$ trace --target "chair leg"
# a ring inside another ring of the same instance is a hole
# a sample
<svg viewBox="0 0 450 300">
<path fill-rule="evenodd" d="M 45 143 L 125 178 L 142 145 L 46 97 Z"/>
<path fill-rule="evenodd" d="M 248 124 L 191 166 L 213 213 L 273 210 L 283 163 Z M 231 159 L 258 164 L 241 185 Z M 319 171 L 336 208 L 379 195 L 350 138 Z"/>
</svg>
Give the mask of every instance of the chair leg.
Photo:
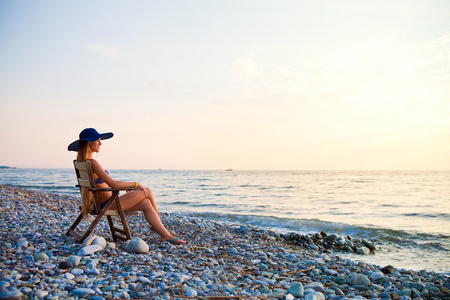
<svg viewBox="0 0 450 300">
<path fill-rule="evenodd" d="M 123 228 L 123 230 L 127 240 L 129 240 L 131 239 L 131 235 L 130 235 L 128 226 L 126 218 L 120 202 L 118 198 L 116 200 L 116 204 L 121 221 Z"/>
<path fill-rule="evenodd" d="M 110 228 L 111 234 L 113 238 L 114 242 L 117 242 L 117 237 L 115 233 L 115 228 L 113 222 L 112 216 L 108 215 L 107 218 Z"/>
<path fill-rule="evenodd" d="M 114 225 L 113 221 L 113 217 L 109 215 L 107 215 L 108 222 L 110 227 L 111 234 L 113 238 L 113 239 L 116 243 L 119 240 L 124 240 L 122 241 L 130 240 L 131 236 L 129 232 L 126 219 L 124 218 L 120 220 L 122 224 L 122 228 L 119 228 Z M 120 218 L 120 213 L 119 216 Z"/>
<path fill-rule="evenodd" d="M 83 217 L 81 213 L 80 214 L 78 217 L 67 232 L 66 231 L 66 235 L 71 235 L 71 231 L 75 230 L 75 229 L 78 225 L 82 219 Z"/>
<path fill-rule="evenodd" d="M 82 239 L 82 235 L 76 231 L 76 228 L 83 218 L 82 214 L 80 214 L 68 231 L 67 230 L 66 235 L 74 237 L 75 241 L 78 242 Z"/>
</svg>

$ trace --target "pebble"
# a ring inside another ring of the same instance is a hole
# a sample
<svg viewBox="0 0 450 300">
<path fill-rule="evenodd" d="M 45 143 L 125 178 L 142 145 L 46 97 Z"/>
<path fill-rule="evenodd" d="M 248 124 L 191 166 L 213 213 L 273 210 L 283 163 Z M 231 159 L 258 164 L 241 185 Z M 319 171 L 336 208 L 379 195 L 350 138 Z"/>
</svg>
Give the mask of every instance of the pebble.
<svg viewBox="0 0 450 300">
<path fill-rule="evenodd" d="M 149 284 L 151 283 L 151 280 L 143 276 L 141 276 L 137 278 L 138 281 Z"/>
<path fill-rule="evenodd" d="M 325 300 L 325 297 L 322 293 L 313 291 L 313 292 L 306 294 L 305 299 L 306 300 Z"/>
<path fill-rule="evenodd" d="M 77 268 L 73 268 L 70 273 L 76 276 L 80 275 L 84 273 L 84 270 L 82 269 Z"/>
<path fill-rule="evenodd" d="M 309 284 L 304 287 L 306 289 L 312 289 L 319 292 L 323 293 L 325 292 L 323 284 L 319 282 L 314 282 Z"/>
<path fill-rule="evenodd" d="M 293 300 L 296 298 L 291 294 L 289 294 L 285 296 L 285 300 Z"/>
<path fill-rule="evenodd" d="M 62 269 L 70 269 L 74 267 L 74 266 L 71 262 L 67 261 L 63 261 L 59 263 L 59 268 Z"/>
<path fill-rule="evenodd" d="M 196 290 L 190 289 L 186 291 L 186 296 L 189 297 L 197 297 L 198 294 Z"/>
<path fill-rule="evenodd" d="M 380 271 L 375 271 L 375 273 L 374 271 L 370 277 L 373 282 L 374 280 L 374 282 L 384 278 L 384 274 Z"/>
<path fill-rule="evenodd" d="M 10 285 L 10 283 L 6 281 L 0 281 L 0 289 L 7 289 Z"/>
<path fill-rule="evenodd" d="M 95 291 L 91 289 L 87 288 L 76 288 L 71 291 L 71 294 L 81 297 L 84 297 L 90 295 L 95 294 Z"/>
<path fill-rule="evenodd" d="M 96 268 L 92 268 L 90 269 L 86 269 L 85 272 L 86 274 L 93 275 L 99 275 L 100 273 L 100 271 Z"/>
<path fill-rule="evenodd" d="M 43 252 L 39 252 L 34 255 L 34 260 L 39 261 L 48 261 L 49 259 L 49 258 L 47 254 Z"/>
<path fill-rule="evenodd" d="M 67 231 L 79 212 L 80 197 L 38 192 L 4 186 L 0 186 L 1 215 L 0 224 L 8 234 L 0 235 L 0 300 L 16 299 L 74 300 L 82 298 L 94 300 L 119 299 L 182 299 L 188 297 L 207 298 L 212 296 L 272 299 L 332 300 L 349 299 L 394 299 L 399 300 L 450 299 L 450 282 L 448 276 L 432 272 L 397 269 L 392 266 L 376 266 L 340 257 L 339 253 L 349 251 L 356 253 L 358 248 L 368 249 L 371 255 L 376 255 L 377 247 L 374 241 L 364 240 L 348 236 L 344 237 L 324 232 L 301 235 L 292 233 L 280 234 L 248 225 L 244 226 L 224 225 L 211 220 L 165 213 L 160 213 L 162 221 L 170 231 L 186 240 L 187 244 L 181 247 L 159 242 L 159 236 L 150 230 L 142 214 L 132 218 L 127 218 L 131 235 L 147 245 L 139 255 L 127 248 L 131 242 L 113 242 L 106 220 L 100 222 L 84 246 L 74 242 L 73 238 L 60 234 Z M 84 252 L 84 247 L 97 247 L 96 251 L 88 253 Z"/>
<path fill-rule="evenodd" d="M 78 266 L 81 260 L 81 257 L 76 255 L 71 255 L 67 258 L 66 262 L 70 263 L 74 266 Z"/>
<path fill-rule="evenodd" d="M 37 298 L 41 298 L 40 299 L 45 297 L 49 294 L 48 291 L 43 291 L 39 290 L 35 292 L 37 293 L 35 294 Z"/>
<path fill-rule="evenodd" d="M 10 287 L 6 289 L 0 289 L 0 299 L 3 300 L 16 300 L 21 299 L 22 295 L 24 295 L 20 291 L 13 287 Z"/>
<path fill-rule="evenodd" d="M 392 274 L 395 270 L 395 268 L 393 266 L 389 265 L 384 267 L 380 270 L 385 274 Z"/>
<path fill-rule="evenodd" d="M 299 282 L 295 282 L 287 291 L 287 292 L 296 297 L 303 297 L 304 293 L 304 289 L 303 284 Z"/>
<path fill-rule="evenodd" d="M 51 263 L 46 263 L 42 265 L 41 264 L 41 269 L 52 269 L 56 267 L 56 265 Z"/>
<path fill-rule="evenodd" d="M 366 286 L 371 284 L 371 282 L 369 278 L 366 275 L 362 274 L 356 274 L 352 276 L 349 281 L 349 284 L 353 286 Z"/>
<path fill-rule="evenodd" d="M 19 241 L 18 239 L 17 246 L 19 248 L 24 248 L 28 247 L 28 241 L 25 239 L 20 239 Z"/>
<path fill-rule="evenodd" d="M 82 248 L 78 251 L 77 256 L 85 256 L 94 253 L 103 249 L 100 245 L 90 245 Z"/>
</svg>

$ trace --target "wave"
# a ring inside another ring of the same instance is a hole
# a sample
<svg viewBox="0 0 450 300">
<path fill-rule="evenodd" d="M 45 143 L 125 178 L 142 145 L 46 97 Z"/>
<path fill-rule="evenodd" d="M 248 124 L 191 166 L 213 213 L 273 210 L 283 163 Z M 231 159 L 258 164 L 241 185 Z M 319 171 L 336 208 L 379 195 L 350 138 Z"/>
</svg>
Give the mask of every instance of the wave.
<svg viewBox="0 0 450 300">
<path fill-rule="evenodd" d="M 272 230 L 279 233 L 284 233 L 293 232 L 301 234 L 310 234 L 324 231 L 329 234 L 336 234 L 342 236 L 348 236 L 366 239 L 375 240 L 380 244 L 387 243 L 391 243 L 406 247 L 415 247 L 445 251 L 450 251 L 450 244 L 449 242 L 450 236 L 439 234 L 432 234 L 412 232 L 401 230 L 397 230 L 367 225 L 365 226 L 353 225 L 337 222 L 330 222 L 317 219 L 306 219 L 280 218 L 272 216 L 266 216 L 243 214 L 220 213 L 204 212 L 176 212 L 179 214 L 196 217 L 212 219 L 226 223 L 238 225 L 249 225 L 263 229 Z"/>
<path fill-rule="evenodd" d="M 177 201 L 175 202 L 167 202 L 163 204 L 165 205 L 188 205 L 192 203 L 191 201 Z"/>
<path fill-rule="evenodd" d="M 450 214 L 448 213 L 406 213 L 401 215 L 408 217 L 417 217 L 434 218 L 439 218 L 450 219 Z"/>
<path fill-rule="evenodd" d="M 4 184 L 15 188 L 24 189 L 34 190 L 35 191 L 50 192 L 58 194 L 66 194 L 71 195 L 79 193 L 79 189 L 73 185 L 40 185 L 20 184 Z"/>
</svg>

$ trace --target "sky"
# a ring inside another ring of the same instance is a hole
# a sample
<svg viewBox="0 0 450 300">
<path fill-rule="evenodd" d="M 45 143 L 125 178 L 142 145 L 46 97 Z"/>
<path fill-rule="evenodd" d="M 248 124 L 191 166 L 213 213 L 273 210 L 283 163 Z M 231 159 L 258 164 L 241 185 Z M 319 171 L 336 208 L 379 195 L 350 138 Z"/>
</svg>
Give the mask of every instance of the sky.
<svg viewBox="0 0 450 300">
<path fill-rule="evenodd" d="M 100 132 L 114 132 L 114 138 L 104 141 L 99 154 L 95 156 L 106 169 L 159 169 L 346 170 L 450 170 L 450 1 L 420 0 L 265 1 L 261 0 L 98 1 L 0 0 L 0 165 L 28 168 L 71 168 L 76 153 L 66 150 L 84 128 L 94 127 Z"/>
</svg>

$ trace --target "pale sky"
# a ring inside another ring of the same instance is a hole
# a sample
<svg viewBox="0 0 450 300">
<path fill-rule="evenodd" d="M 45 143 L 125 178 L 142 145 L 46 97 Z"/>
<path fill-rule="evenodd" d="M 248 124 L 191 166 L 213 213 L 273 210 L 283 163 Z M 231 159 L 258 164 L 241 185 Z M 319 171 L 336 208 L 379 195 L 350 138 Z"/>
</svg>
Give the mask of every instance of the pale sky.
<svg viewBox="0 0 450 300">
<path fill-rule="evenodd" d="M 0 165 L 43 168 L 71 168 L 75 153 L 67 151 L 68 144 L 77 139 L 82 128 L 93 127 L 100 132 L 112 132 L 116 135 L 103 143 L 98 159 L 105 168 L 156 169 L 203 169 L 354 170 L 450 170 L 450 0 L 324 1 L 201 0 L 157 1 L 70 1 L 0 0 L 0 137 L 3 142 L 0 151 Z"/>
</svg>

